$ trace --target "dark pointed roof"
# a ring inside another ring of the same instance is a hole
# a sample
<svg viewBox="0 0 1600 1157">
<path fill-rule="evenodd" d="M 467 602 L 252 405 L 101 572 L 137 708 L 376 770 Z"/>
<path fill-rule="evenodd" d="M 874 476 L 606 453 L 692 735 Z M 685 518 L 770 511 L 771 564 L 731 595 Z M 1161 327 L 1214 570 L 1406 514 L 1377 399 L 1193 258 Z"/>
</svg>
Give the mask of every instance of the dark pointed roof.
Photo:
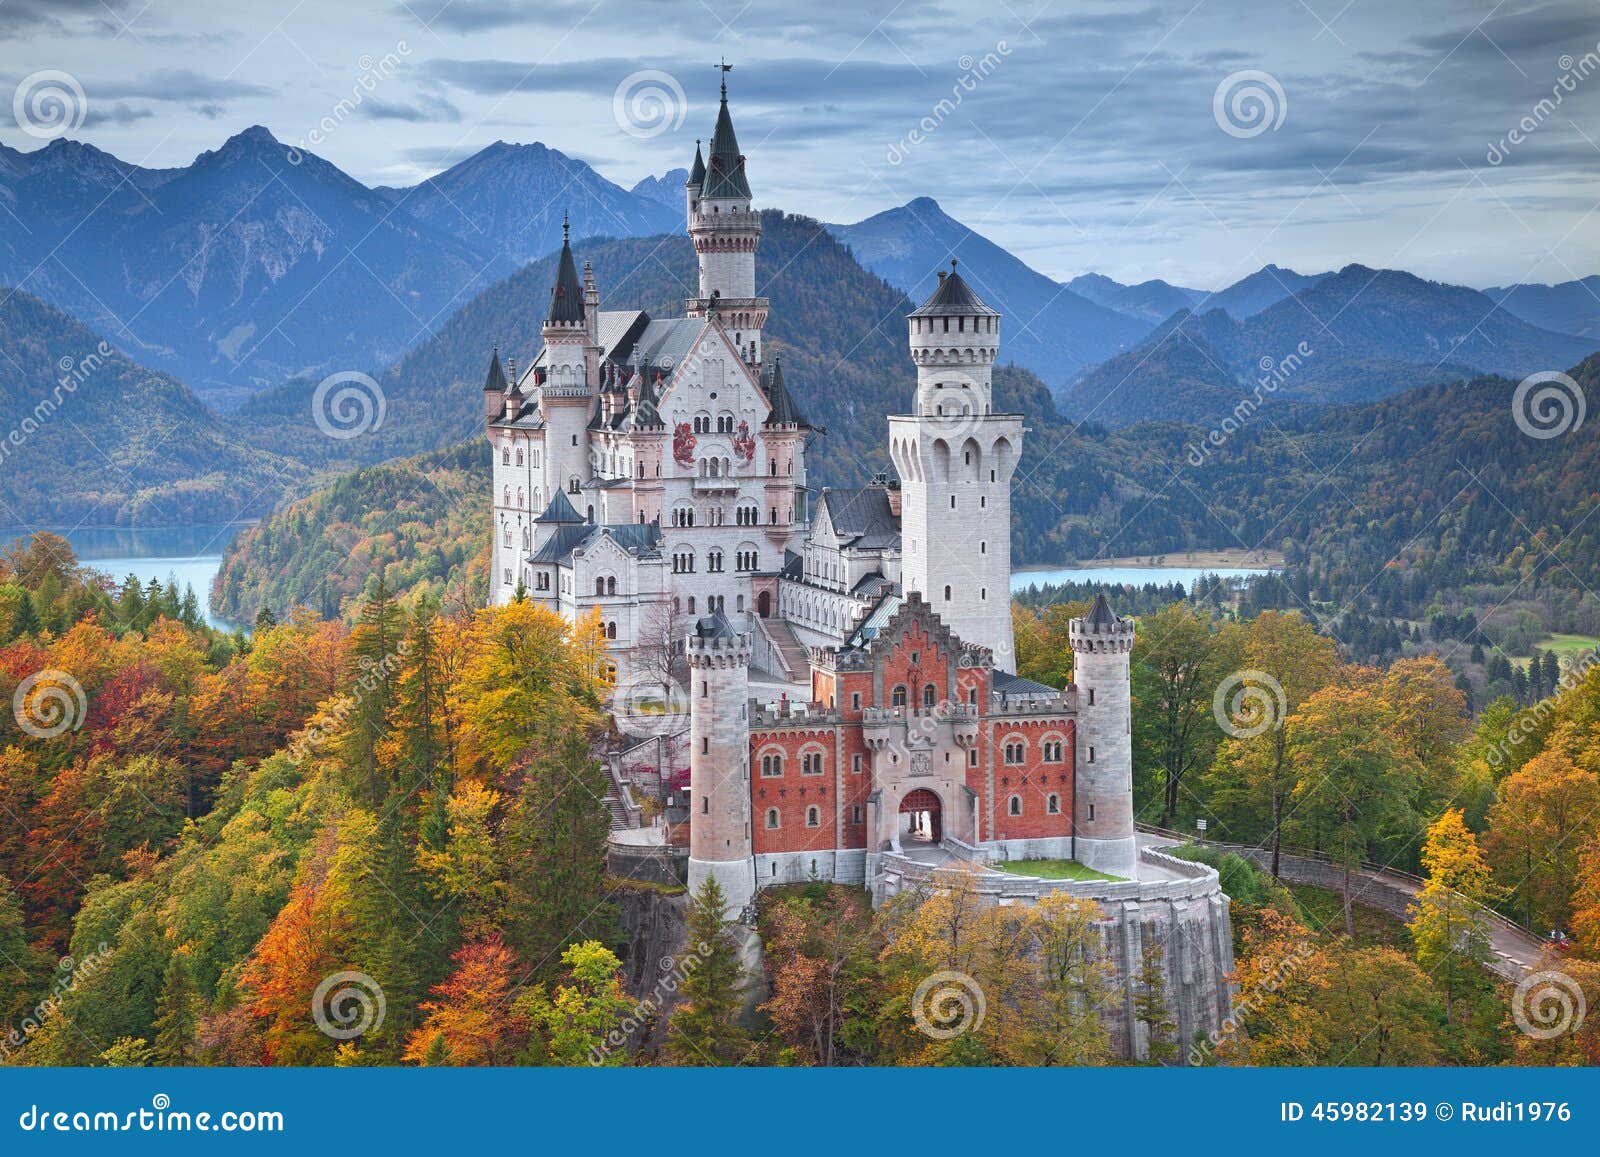
<svg viewBox="0 0 1600 1157">
<path fill-rule="evenodd" d="M 504 392 L 509 388 L 506 376 L 498 356 L 498 347 L 495 347 L 488 372 L 484 390 Z"/>
<path fill-rule="evenodd" d="M 729 639 L 736 638 L 737 634 L 729 621 L 722 612 L 718 611 L 709 616 L 701 618 L 696 623 L 696 632 L 699 637 L 709 639 Z"/>
<path fill-rule="evenodd" d="M 547 324 L 580 323 L 584 320 L 584 306 L 583 291 L 570 245 L 568 223 L 563 221 L 563 246 L 560 256 L 556 283 L 552 289 Z"/>
<path fill-rule="evenodd" d="M 703 198 L 750 198 L 752 194 L 745 174 L 744 157 L 740 154 L 737 140 L 732 126 L 724 80 L 717 121 L 711 144 L 711 153 L 702 194 Z"/>
<path fill-rule="evenodd" d="M 537 524 L 561 524 L 584 523 L 585 519 L 577 513 L 568 499 L 564 491 L 557 489 L 545 512 L 534 519 Z"/>
<path fill-rule="evenodd" d="M 950 272 L 940 274 L 939 285 L 931 296 L 909 316 L 956 316 L 961 315 L 998 316 L 997 312 L 985 304 L 973 291 L 956 270 L 956 261 L 952 259 Z"/>
<path fill-rule="evenodd" d="M 697 187 L 703 185 L 706 175 L 706 167 L 701 150 L 701 141 L 697 138 L 695 158 L 686 185 Z"/>
<path fill-rule="evenodd" d="M 780 358 L 775 356 L 773 362 L 773 367 L 767 382 L 767 391 L 771 405 L 771 411 L 765 423 L 770 426 L 784 425 L 809 426 L 783 384 Z"/>
<path fill-rule="evenodd" d="M 1114 627 L 1120 622 L 1119 618 L 1112 610 L 1104 593 L 1098 593 L 1095 599 L 1086 621 L 1089 626 L 1093 628 Z"/>
</svg>

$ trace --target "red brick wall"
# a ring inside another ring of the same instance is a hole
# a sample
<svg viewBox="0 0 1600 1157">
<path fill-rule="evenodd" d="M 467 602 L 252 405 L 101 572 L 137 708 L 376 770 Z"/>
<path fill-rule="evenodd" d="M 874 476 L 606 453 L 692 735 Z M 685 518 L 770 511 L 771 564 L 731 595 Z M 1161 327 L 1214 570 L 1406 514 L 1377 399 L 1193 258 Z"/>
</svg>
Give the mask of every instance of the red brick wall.
<svg viewBox="0 0 1600 1157">
<path fill-rule="evenodd" d="M 1073 722 L 1056 717 L 992 720 L 985 726 L 992 738 L 994 757 L 994 839 L 1017 839 L 1072 835 L 1071 807 L 1074 751 Z M 1025 745 L 1025 761 L 1019 766 L 1004 763 L 1005 743 L 1020 739 Z M 1042 744 L 1047 738 L 1062 743 L 1062 762 L 1045 763 Z M 1022 816 L 1009 814 L 1009 800 L 1012 795 L 1020 796 Z M 1047 799 L 1052 793 L 1058 797 L 1059 813 L 1050 814 Z M 982 794 L 984 784 L 968 782 Z"/>
<path fill-rule="evenodd" d="M 753 847 L 756 854 L 836 848 L 837 837 L 834 728 L 824 727 L 753 731 L 750 745 Z M 762 755 L 781 751 L 784 760 L 782 777 L 764 778 L 761 772 Z M 823 771 L 821 775 L 803 775 L 802 754 L 808 750 L 821 751 Z M 776 807 L 779 811 L 781 826 L 775 831 L 767 828 L 767 810 Z M 818 809 L 818 827 L 806 825 L 807 809 L 814 806 Z"/>
</svg>

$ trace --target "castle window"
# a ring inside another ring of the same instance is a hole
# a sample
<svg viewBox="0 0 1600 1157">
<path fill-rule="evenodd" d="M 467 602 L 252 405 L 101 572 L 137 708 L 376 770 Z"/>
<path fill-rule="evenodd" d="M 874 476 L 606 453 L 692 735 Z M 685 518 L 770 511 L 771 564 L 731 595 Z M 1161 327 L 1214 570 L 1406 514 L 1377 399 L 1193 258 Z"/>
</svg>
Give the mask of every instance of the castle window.
<svg viewBox="0 0 1600 1157">
<path fill-rule="evenodd" d="M 709 814 L 709 796 L 702 796 L 702 814 Z"/>
<path fill-rule="evenodd" d="M 986 554 L 986 542 L 980 540 L 980 555 Z"/>
<path fill-rule="evenodd" d="M 769 830 L 777 830 L 780 826 L 780 814 L 778 808 L 769 808 L 766 813 L 766 828 Z"/>
<path fill-rule="evenodd" d="M 944 588 L 944 601 L 951 601 L 952 595 L 952 590 L 951 586 L 947 585 Z"/>
<path fill-rule="evenodd" d="M 858 825 L 864 823 L 863 807 L 860 805 L 852 805 L 851 820 L 852 824 Z"/>
<path fill-rule="evenodd" d="M 696 612 L 696 600 L 694 596 L 689 596 L 687 600 L 687 611 L 690 615 L 694 615 Z"/>
<path fill-rule="evenodd" d="M 512 572 L 510 568 L 504 568 L 503 575 L 503 585 L 511 585 L 512 579 Z"/>
<path fill-rule="evenodd" d="M 986 509 L 986 497 L 980 496 L 980 509 Z"/>
<path fill-rule="evenodd" d="M 978 689 L 975 685 L 968 688 L 967 699 L 969 705 L 976 707 L 978 700 Z"/>
<path fill-rule="evenodd" d="M 1047 806 L 1047 813 L 1053 815 L 1060 814 L 1060 800 L 1059 795 L 1052 793 L 1047 796 L 1046 804 Z"/>
<path fill-rule="evenodd" d="M 1042 745 L 1042 758 L 1045 763 L 1063 763 L 1063 743 L 1059 740 L 1045 740 Z"/>
<path fill-rule="evenodd" d="M 950 495 L 950 507 L 952 510 L 956 509 L 957 505 L 956 495 Z"/>
<path fill-rule="evenodd" d="M 1091 745 L 1088 750 L 1088 762 L 1093 763 L 1095 760 L 1095 748 Z"/>
<path fill-rule="evenodd" d="M 606 581 L 606 592 L 608 596 L 613 596 L 617 594 L 616 578 L 612 577 L 608 577 Z"/>
<path fill-rule="evenodd" d="M 807 807 L 806 818 L 806 827 L 815 828 L 820 826 L 820 812 L 819 808 L 815 806 Z"/>
<path fill-rule="evenodd" d="M 862 772 L 863 768 L 863 756 L 859 753 L 852 755 L 852 772 L 858 774 Z"/>
<path fill-rule="evenodd" d="M 978 767 L 980 758 L 978 748 L 970 748 L 968 751 L 968 767 Z"/>
<path fill-rule="evenodd" d="M 536 575 L 536 589 L 543 591 L 550 591 L 550 576 L 548 572 L 542 571 Z"/>
<path fill-rule="evenodd" d="M 723 571 L 723 553 L 715 548 L 708 552 L 707 565 L 708 572 L 719 573 Z"/>
<path fill-rule="evenodd" d="M 522 448 L 518 446 L 516 453 L 516 465 L 520 467 L 524 464 L 524 453 Z"/>
<path fill-rule="evenodd" d="M 1092 822 L 1095 818 L 1095 805 L 1092 803 L 1088 803 L 1088 813 L 1087 818 Z"/>
<path fill-rule="evenodd" d="M 506 485 L 503 490 L 503 501 L 502 505 L 507 506 L 511 506 L 511 493 L 509 485 Z"/>
<path fill-rule="evenodd" d="M 1009 797 L 1008 804 L 1008 815 L 1015 817 L 1019 817 L 1023 815 L 1022 806 L 1022 801 L 1020 796 L 1014 794 Z"/>
<path fill-rule="evenodd" d="M 925 685 L 922 698 L 924 708 L 932 709 L 937 705 L 937 690 L 934 684 L 930 683 Z"/>
<path fill-rule="evenodd" d="M 702 737 L 702 754 L 709 754 L 709 737 Z"/>
<path fill-rule="evenodd" d="M 510 451 L 509 447 L 503 447 L 502 452 L 502 465 L 510 465 Z"/>
<path fill-rule="evenodd" d="M 1026 756 L 1026 747 L 1025 742 L 1018 740 L 1011 740 L 1004 743 L 1004 760 L 1006 764 L 1014 766 L 1024 764 Z"/>
<path fill-rule="evenodd" d="M 606 624 L 605 635 L 608 640 L 615 640 L 617 637 L 617 625 L 615 621 L 611 621 Z"/>
<path fill-rule="evenodd" d="M 893 689 L 891 695 L 891 705 L 894 707 L 905 707 L 907 703 L 907 688 L 903 685 L 896 685 Z"/>
<path fill-rule="evenodd" d="M 861 696 L 859 692 L 853 692 L 851 695 L 851 709 L 858 712 L 861 708 Z"/>
<path fill-rule="evenodd" d="M 605 580 L 601 577 L 597 577 L 595 581 L 595 592 L 596 596 L 604 596 L 605 592 Z"/>
<path fill-rule="evenodd" d="M 509 549 L 512 545 L 512 533 L 511 529 L 508 525 L 504 531 L 503 540 L 504 538 L 504 546 Z"/>
<path fill-rule="evenodd" d="M 802 775 L 814 776 L 823 774 L 823 753 L 816 751 L 802 753 Z"/>
<path fill-rule="evenodd" d="M 771 753 L 761 756 L 761 773 L 764 778 L 774 778 L 781 777 L 783 773 L 783 757 L 781 753 Z"/>
<path fill-rule="evenodd" d="M 986 601 L 986 587 L 980 587 L 980 601 Z"/>
<path fill-rule="evenodd" d="M 1088 705 L 1092 707 L 1095 703 L 1095 692 L 1093 688 L 1088 688 Z"/>
</svg>

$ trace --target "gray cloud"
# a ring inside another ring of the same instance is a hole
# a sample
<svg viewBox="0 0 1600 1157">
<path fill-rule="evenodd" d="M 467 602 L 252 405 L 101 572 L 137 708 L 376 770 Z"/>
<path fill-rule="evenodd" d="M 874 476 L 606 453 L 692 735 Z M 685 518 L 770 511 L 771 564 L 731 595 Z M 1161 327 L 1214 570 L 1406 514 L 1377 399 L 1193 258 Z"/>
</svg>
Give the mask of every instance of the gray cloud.
<svg viewBox="0 0 1600 1157">
<path fill-rule="evenodd" d="M 187 68 L 157 68 L 132 79 L 92 81 L 84 84 L 91 98 L 136 98 L 164 102 L 203 102 L 216 105 L 247 97 L 269 97 L 277 94 L 277 90 L 264 85 L 223 78 L 210 77 Z"/>
<path fill-rule="evenodd" d="M 423 96 L 412 102 L 391 102 L 369 96 L 361 105 L 360 114 L 369 119 L 398 121 L 415 124 L 426 123 L 457 123 L 463 118 L 460 109 L 448 100 L 441 97 Z"/>
</svg>

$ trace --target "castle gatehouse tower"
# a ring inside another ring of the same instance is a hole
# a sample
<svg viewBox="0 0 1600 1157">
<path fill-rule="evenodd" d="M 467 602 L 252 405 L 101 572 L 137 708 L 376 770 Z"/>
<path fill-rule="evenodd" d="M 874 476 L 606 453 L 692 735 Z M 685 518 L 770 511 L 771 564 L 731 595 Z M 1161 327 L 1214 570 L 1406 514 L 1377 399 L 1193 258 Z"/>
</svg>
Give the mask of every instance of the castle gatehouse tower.
<svg viewBox="0 0 1600 1157">
<path fill-rule="evenodd" d="M 736 632 L 724 614 L 716 613 L 698 621 L 686 644 L 690 679 L 690 852 L 687 881 L 692 892 L 707 878 L 718 880 L 731 913 L 736 914 L 752 901 L 755 890 L 750 823 L 748 680 L 752 652 L 750 635 Z"/>
<path fill-rule="evenodd" d="M 1116 876 L 1133 877 L 1137 860 L 1136 837 L 1132 807 L 1131 754 L 1130 655 L 1135 633 L 1134 621 L 1117 617 L 1103 594 L 1097 595 L 1088 615 L 1069 623 L 1070 644 L 1074 654 L 1074 683 L 1078 692 L 1076 815 L 1076 858 L 1084 865 Z"/>
</svg>

